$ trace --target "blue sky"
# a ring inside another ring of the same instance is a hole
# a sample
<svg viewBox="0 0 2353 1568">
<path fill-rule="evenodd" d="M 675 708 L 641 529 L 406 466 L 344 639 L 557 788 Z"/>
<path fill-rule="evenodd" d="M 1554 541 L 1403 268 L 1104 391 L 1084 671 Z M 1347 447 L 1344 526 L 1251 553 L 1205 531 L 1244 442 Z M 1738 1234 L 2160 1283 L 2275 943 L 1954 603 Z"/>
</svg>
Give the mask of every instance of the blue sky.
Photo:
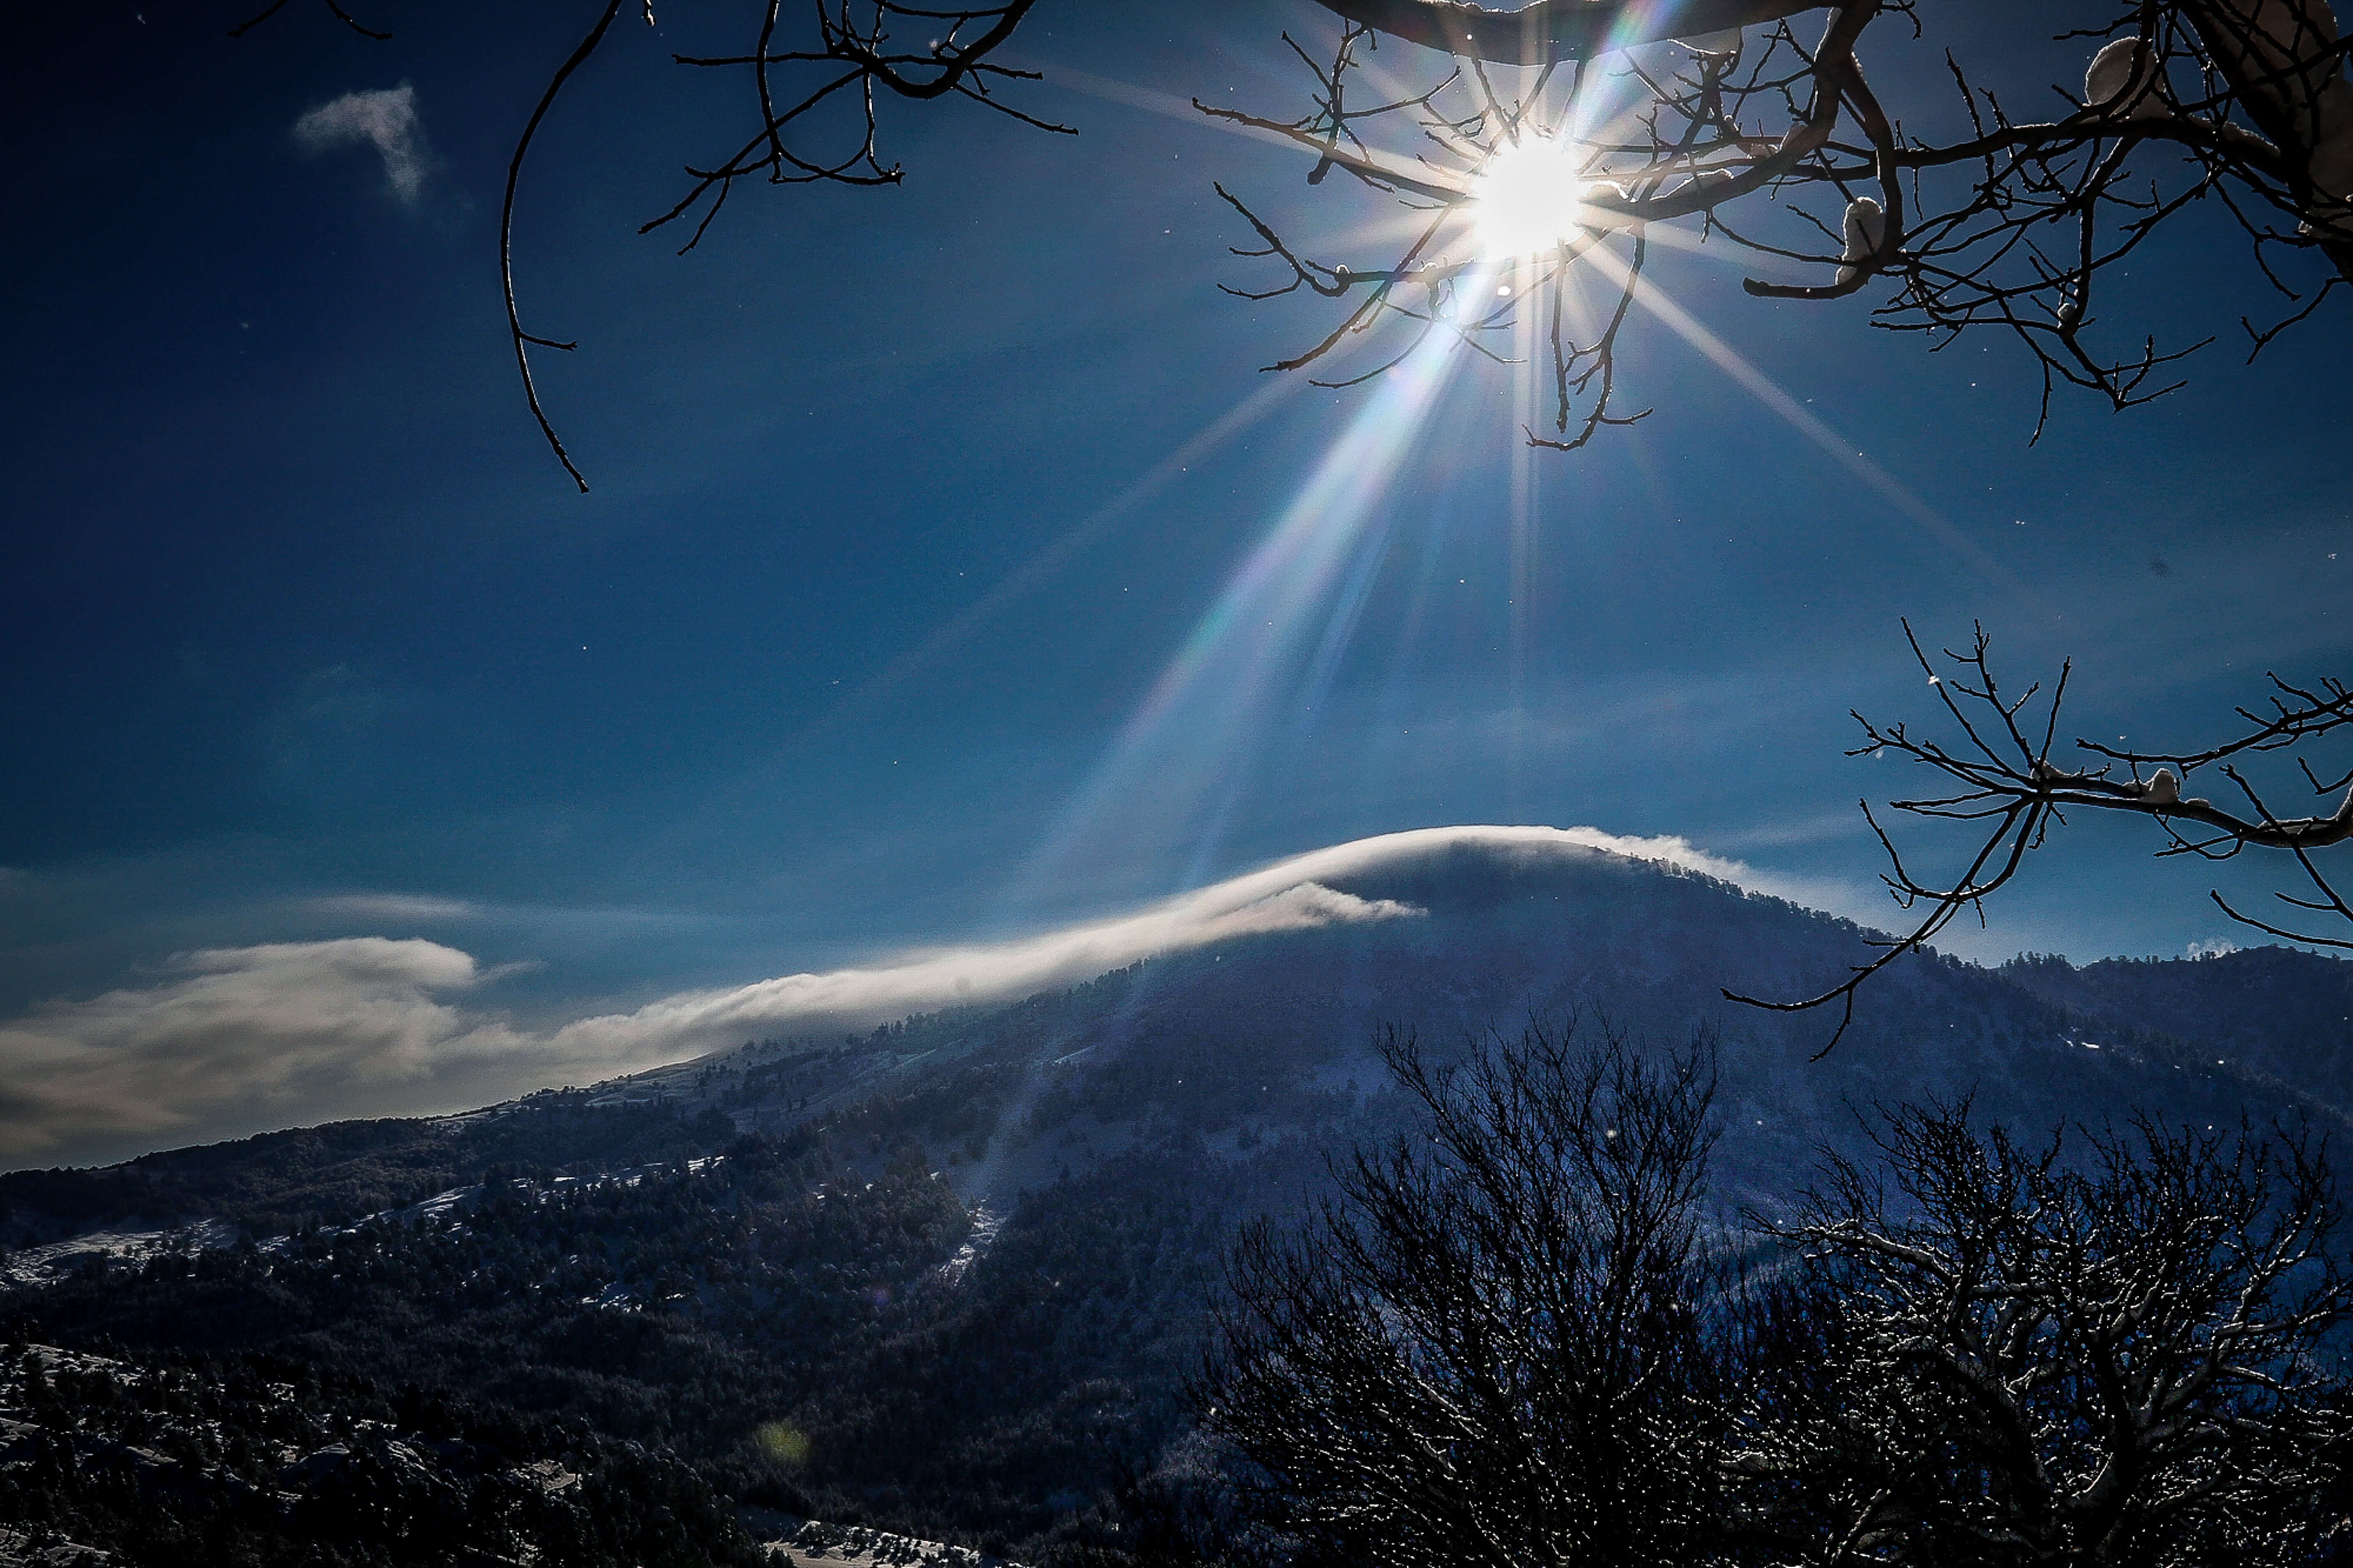
<svg viewBox="0 0 2353 1568">
<path fill-rule="evenodd" d="M 667 52 L 735 44 L 717 6 L 619 31 L 549 124 L 528 177 L 517 242 L 527 324 L 583 346 L 540 359 L 547 404 L 596 488 L 577 496 L 539 445 L 514 384 L 496 283 L 496 204 L 515 126 L 582 21 L 567 8 L 387 5 L 382 45 L 297 6 L 237 42 L 212 4 L 111 5 L 53 20 L 8 68 L 10 419 L 0 489 L 0 1021 L 171 985 L 187 952 L 375 938 L 428 941 L 501 977 L 478 1005 L 523 1028 L 934 943 L 999 940 L 1133 907 L 1320 845 L 1445 823 L 1534 823 L 1683 838 L 1848 913 L 1871 916 L 1876 856 L 1852 803 L 1902 790 L 1887 765 L 1844 760 L 1849 710 L 1924 714 L 1896 618 L 1949 643 L 1982 617 L 2021 676 L 2077 659 L 2076 728 L 2154 741 L 2205 734 L 2263 673 L 2345 671 L 2344 572 L 2353 573 L 2341 310 L 2242 366 L 2237 315 L 2268 309 L 2238 251 L 2197 227 L 2136 263 L 2134 320 L 2178 342 L 2221 332 L 2175 397 L 2121 416 L 2072 397 L 2032 448 L 2035 384 L 2016 352 L 1869 331 L 1864 301 L 1778 306 L 1746 300 L 1731 257 L 1670 258 L 1661 289 L 1838 447 L 1834 453 L 1655 319 L 1639 324 L 1622 376 L 1652 417 L 1571 457 L 1528 454 L 1511 422 L 1508 372 L 1449 362 L 1421 387 L 1321 393 L 1257 370 L 1329 328 L 1313 301 L 1239 302 L 1215 285 L 1251 279 L 1215 178 L 1314 235 L 1362 213 L 1281 150 L 1220 132 L 1180 108 L 1190 94 L 1288 110 L 1303 89 L 1276 35 L 1320 25 L 1309 5 L 1222 0 L 1145 26 L 1142 8 L 1049 1 L 1018 51 L 1049 75 L 1019 101 L 1082 130 L 1051 138 L 955 104 L 892 118 L 900 190 L 744 189 L 695 254 L 635 233 L 737 122 L 737 106 Z M 2229 934 L 2199 869 L 2151 863 L 2144 837 L 2081 825 L 1962 951 L 2168 953 Z M 406 84 L 420 132 L 404 174 L 367 147 L 306 148 L 294 128 L 309 110 Z M 234 1116 L 50 1147 L 55 1158 L 227 1128 Z M 1973 14 L 1981 47 L 2032 6 Z"/>
</svg>

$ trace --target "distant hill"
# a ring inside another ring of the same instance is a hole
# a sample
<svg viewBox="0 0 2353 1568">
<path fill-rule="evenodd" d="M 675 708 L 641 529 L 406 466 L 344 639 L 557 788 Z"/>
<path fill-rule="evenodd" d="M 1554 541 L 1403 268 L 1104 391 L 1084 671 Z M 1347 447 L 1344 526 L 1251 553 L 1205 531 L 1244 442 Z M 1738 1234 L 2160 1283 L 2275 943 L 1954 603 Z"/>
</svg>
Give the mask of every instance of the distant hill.
<svg viewBox="0 0 2353 1568">
<path fill-rule="evenodd" d="M 2353 963 L 2297 950 L 2269 946 L 2219 953 L 2193 960 L 2109 959 L 2077 967 L 2057 956 L 2029 954 L 2000 966 L 2000 974 L 2066 1010 L 2081 1027 L 2126 1036 L 2163 1036 L 2204 1048 L 2340 1112 L 2353 1112 Z"/>
<path fill-rule="evenodd" d="M 24 1171 L 0 1175 L 0 1247 L 25 1248 L 96 1231 L 168 1227 L 212 1217 L 256 1236 L 283 1234 L 323 1222 L 338 1223 L 417 1202 L 458 1184 L 508 1166 L 598 1172 L 696 1154 L 733 1138 L 735 1127 L 723 1118 L 683 1125 L 670 1107 L 636 1097 L 592 1108 L 590 1093 L 578 1092 L 537 1098 L 528 1107 L 502 1108 L 457 1117 L 354 1121 L 142 1156 L 120 1164 L 90 1170 Z"/>
<path fill-rule="evenodd" d="M 1775 1203 L 1802 1180 L 1818 1144 L 1850 1141 L 1872 1102 L 1972 1093 L 1984 1113 L 2031 1124 L 2121 1120 L 2137 1110 L 2203 1124 L 2295 1112 L 2346 1117 L 2348 963 L 2274 950 L 2192 962 L 2073 965 L 2040 958 L 1993 971 L 1932 955 L 1905 962 L 1872 992 L 1838 1052 L 1810 1066 L 1828 1023 L 1725 1005 L 1719 987 L 1795 995 L 1868 952 L 1857 927 L 1697 876 L 1587 848 L 1421 845 L 1329 879 L 1333 890 L 1412 906 L 1413 916 L 1239 938 L 1011 1005 L 954 1008 L 852 1035 L 762 1042 L 584 1091 L 549 1091 L 461 1118 L 354 1123 L 156 1155 L 103 1170 L 0 1175 L 0 1308 L 52 1342 L 133 1355 L 282 1356 L 385 1385 L 435 1388 L 688 1460 L 740 1501 L 1039 1560 L 1077 1537 L 1124 1464 L 1147 1468 L 1181 1429 L 1180 1381 L 1194 1362 L 1225 1241 L 1247 1215 L 1293 1209 L 1323 1183 L 1325 1159 L 1405 1124 L 1375 1046 L 1392 1028 L 1449 1051 L 1481 1032 L 1571 1017 L 1666 1047 L 1711 1031 L 1722 1067 L 1719 1194 L 1725 1205 Z"/>
</svg>

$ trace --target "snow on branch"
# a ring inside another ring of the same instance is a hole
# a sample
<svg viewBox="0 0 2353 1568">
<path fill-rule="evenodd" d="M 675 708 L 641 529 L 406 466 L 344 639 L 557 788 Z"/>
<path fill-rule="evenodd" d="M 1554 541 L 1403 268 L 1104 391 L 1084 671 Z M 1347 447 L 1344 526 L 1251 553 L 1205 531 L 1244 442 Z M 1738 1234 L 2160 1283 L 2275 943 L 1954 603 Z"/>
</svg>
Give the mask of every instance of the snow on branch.
<svg viewBox="0 0 2353 1568">
<path fill-rule="evenodd" d="M 1822 1055 L 1843 1037 L 1860 989 L 1905 953 L 1922 950 L 1955 920 L 2005 887 L 2071 810 L 2121 812 L 2147 818 L 2162 837 L 2158 856 L 2228 860 L 2250 850 L 2275 852 L 2293 861 L 2303 890 L 2274 897 L 2302 913 L 2274 923 L 2242 911 L 2216 890 L 2209 895 L 2232 919 L 2277 937 L 2313 945 L 2353 949 L 2353 935 L 2335 934 L 2337 920 L 2353 925 L 2353 910 L 2322 865 L 2320 854 L 2353 839 L 2353 769 L 2325 773 L 2314 765 L 2316 744 L 2353 731 L 2353 689 L 2332 678 L 2306 687 L 2273 676 L 2265 702 L 2235 710 L 2235 730 L 2212 744 L 2179 752 L 2134 751 L 2078 738 L 2073 757 L 2052 756 L 2071 667 L 2063 664 L 2046 700 L 2038 683 L 2013 696 L 2002 689 L 1990 664 L 1989 639 L 1980 625 L 1969 647 L 1932 659 L 1906 622 L 1905 637 L 1947 721 L 1942 736 L 1854 715 L 1863 734 L 1848 754 L 1906 758 L 1938 775 L 1934 793 L 1890 802 L 1886 809 L 1923 819 L 1968 825 L 1967 868 L 1948 879 L 1918 876 L 1867 800 L 1862 807 L 1889 861 L 1883 880 L 1899 909 L 1916 915 L 1908 931 L 1875 941 L 1881 951 L 1836 986 L 1799 999 L 1778 1000 L 1725 993 L 1730 1000 L 1787 1013 L 1837 1005 L 1841 1018 Z M 2282 783 L 2308 789 L 2327 808 L 2297 815 L 2277 805 Z M 2201 773 L 2227 785 L 2222 804 L 2188 793 Z M 2251 765 L 2259 757 L 2276 761 L 2260 779 Z M 2329 917 L 2330 929 L 2315 929 L 2303 916 Z"/>
<path fill-rule="evenodd" d="M 1327 256 L 1286 236 L 1255 199 L 1221 190 L 1260 241 L 1236 254 L 1281 265 L 1273 281 L 1234 288 L 1248 299 L 1310 290 L 1344 307 L 1325 335 L 1270 368 L 1315 367 L 1320 384 L 1352 385 L 1389 370 L 1435 331 L 1494 357 L 1550 356 L 1553 427 L 1531 444 L 1574 448 L 1612 423 L 1618 332 L 1640 291 L 1652 227 L 1684 220 L 1696 241 L 1732 244 L 1762 264 L 1744 286 L 1755 297 L 1827 303 L 1873 289 L 1874 325 L 1928 334 L 1936 346 L 1989 327 L 2025 347 L 2042 376 L 2041 433 L 2059 387 L 2081 387 L 2122 410 L 2175 390 L 2181 361 L 2213 339 L 2164 346 L 2150 335 L 2112 341 L 2100 311 L 2105 279 L 2189 209 L 2219 210 L 2247 239 L 2257 273 L 2285 302 L 2271 325 L 2245 324 L 2254 352 L 2313 315 L 2353 272 L 2353 91 L 2328 0 L 2159 0 L 2084 17 L 2084 92 L 2052 119 L 2019 118 L 1957 58 L 1949 66 L 1967 134 L 1930 142 L 1900 128 L 1926 121 L 1923 104 L 1883 107 L 1866 76 L 1861 47 L 1888 17 L 1919 26 L 1909 2 L 1865 0 L 1831 8 L 1722 0 L 1667 8 L 1550 0 L 1506 13 L 1424 0 L 1320 0 L 1345 21 L 1336 48 L 1320 56 L 1284 37 L 1314 76 L 1306 111 L 1290 119 L 1198 102 L 1202 113 L 1292 141 L 1313 158 L 1308 183 L 1341 182 L 1404 206 L 1411 237 L 1373 263 Z M 1386 58 L 1378 94 L 1351 91 L 1381 45 L 1402 39 L 1438 56 L 1420 87 L 1392 88 L 1416 63 Z M 1547 217 L 1493 222 L 1505 203 L 1535 200 L 1519 172 L 1539 162 L 1557 166 Z M 1537 243 L 1499 247 L 1502 226 L 1538 236 Z M 1797 30 L 1809 9 L 1828 11 L 1818 37 Z M 2319 276 L 2290 281 L 2295 256 L 2318 263 Z M 1626 102 L 1598 124 L 1592 104 Z"/>
</svg>

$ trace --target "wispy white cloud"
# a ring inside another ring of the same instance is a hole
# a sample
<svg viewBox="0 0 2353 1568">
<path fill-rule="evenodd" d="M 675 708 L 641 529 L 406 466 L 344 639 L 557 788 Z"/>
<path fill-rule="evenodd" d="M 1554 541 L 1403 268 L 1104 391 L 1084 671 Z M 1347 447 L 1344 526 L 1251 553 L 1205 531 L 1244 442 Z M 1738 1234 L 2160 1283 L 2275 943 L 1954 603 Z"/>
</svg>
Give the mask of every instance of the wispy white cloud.
<svg viewBox="0 0 2353 1568">
<path fill-rule="evenodd" d="M 480 907 L 465 900 L 423 895 L 381 892 L 359 892 L 322 895 L 305 900 L 306 907 L 314 912 L 334 918 L 396 921 L 442 921 L 480 919 L 486 913 Z"/>
<path fill-rule="evenodd" d="M 1253 935 L 1417 917 L 1419 910 L 1388 900 L 1365 900 L 1301 877 L 1279 877 L 1270 870 L 1171 900 L 1136 913 L 997 944 L 918 951 L 875 966 L 784 976 L 743 986 L 681 994 L 628 1013 L 581 1019 L 556 1031 L 554 1039 L 585 1058 L 615 1058 L 659 1050 L 709 1049 L 764 1031 L 871 1024 L 955 1002 L 1005 1000 L 1094 977 L 1140 959 Z"/>
<path fill-rule="evenodd" d="M 1001 1001 L 1088 979 L 1141 959 L 1261 934 L 1419 919 L 1424 911 L 1392 899 L 1345 891 L 1347 884 L 1470 848 L 1500 859 L 1538 863 L 1599 851 L 1678 867 L 1764 891 L 1786 891 L 1741 863 L 1708 854 L 1679 837 L 1627 838 L 1589 828 L 1496 827 L 1428 828 L 1327 847 L 1128 912 L 1003 942 L 912 951 L 871 965 L 672 994 L 629 1012 L 586 1017 L 549 1029 L 519 1029 L 485 996 L 498 976 L 463 951 L 422 939 L 363 938 L 206 950 L 178 956 L 156 983 L 53 1003 L 0 1026 L 0 1157 L 160 1143 L 195 1129 L 212 1136 L 343 1116 L 456 1109 L 555 1082 L 587 1082 L 731 1045 L 750 1036 L 861 1026 L 955 1003 Z M 443 901 L 376 897 L 351 901 L 391 919 L 444 909 Z"/>
<path fill-rule="evenodd" d="M 314 153 L 351 145 L 370 145 L 381 155 L 388 188 L 402 203 L 412 204 L 418 199 L 429 162 L 412 85 L 405 82 L 396 88 L 352 92 L 305 111 L 293 124 L 293 139 L 304 151 Z"/>
<path fill-rule="evenodd" d="M 1674 867 L 1784 898 L 1819 890 L 1701 850 L 1681 837 L 1628 837 L 1588 827 L 1453 826 L 1390 834 L 1316 850 L 1125 914 L 1001 943 L 908 952 L 876 966 L 785 976 L 742 986 L 679 994 L 630 1012 L 581 1019 L 554 1031 L 552 1037 L 566 1053 L 586 1059 L 614 1059 L 714 1048 L 762 1032 L 870 1024 L 957 1001 L 1009 1000 L 1050 986 L 1077 983 L 1145 957 L 1197 948 L 1253 933 L 1414 918 L 1423 911 L 1388 899 L 1366 899 L 1334 886 L 1469 847 L 1496 858 L 1535 863 L 1598 851 Z"/>
<path fill-rule="evenodd" d="M 1758 848 L 1781 848 L 1862 837 L 1869 832 L 1869 824 L 1859 809 L 1850 804 L 1843 808 L 1759 822 L 1709 833 L 1708 837 L 1720 850 L 1734 851 Z"/>
</svg>

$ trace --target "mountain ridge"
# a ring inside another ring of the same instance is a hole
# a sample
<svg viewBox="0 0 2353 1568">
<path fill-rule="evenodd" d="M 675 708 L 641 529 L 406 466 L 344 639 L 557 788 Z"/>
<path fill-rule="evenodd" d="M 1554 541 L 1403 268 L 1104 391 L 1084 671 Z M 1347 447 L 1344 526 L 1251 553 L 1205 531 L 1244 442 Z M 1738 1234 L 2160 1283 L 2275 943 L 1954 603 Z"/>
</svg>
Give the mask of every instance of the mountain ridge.
<svg viewBox="0 0 2353 1568">
<path fill-rule="evenodd" d="M 966 1003 L 912 1014 L 868 1030 L 763 1039 L 577 1089 L 549 1089 L 454 1115 L 350 1120 L 164 1151 L 103 1166 L 0 1173 L 0 1247 L 60 1240 L 59 1225 L 187 1224 L 206 1218 L 289 1229 L 310 1217 L 345 1221 L 445 1191 L 449 1173 L 508 1163 L 607 1167 L 709 1152 L 733 1129 L 776 1131 L 983 1053 L 1000 1062 L 1015 1043 L 1060 1041 L 1048 1066 L 1106 1068 L 1136 1032 L 1166 1031 L 1171 1009 L 1201 1006 L 1198 991 L 1269 987 L 1268 965 L 1292 972 L 1288 998 L 1252 1027 L 1317 1038 L 1326 1058 L 1376 1071 L 1365 1044 L 1380 1028 L 1457 1037 L 1582 1010 L 1664 1040 L 1700 1024 L 1779 1067 L 1823 1027 L 1815 1016 L 1780 1017 L 1722 1003 L 1723 984 L 1765 994 L 1798 994 L 1863 952 L 1867 929 L 1694 868 L 1572 845 L 1478 844 L 1457 837 L 1336 871 L 1297 856 L 1302 879 L 1367 904 L 1410 909 L 1420 918 L 1244 931 L 1199 949 L 1145 959 L 1007 1004 Z M 2316 1110 L 2353 1115 L 2353 962 L 2265 947 L 2189 960 L 2104 960 L 2083 968 L 2034 953 L 1989 969 L 1931 952 L 1905 961 L 1871 992 L 1827 1075 L 1970 1087 L 1953 1072 L 1927 1072 L 1933 1054 L 1912 1022 L 1925 999 L 1970 990 L 1981 1080 L 1990 1036 L 2077 1051 L 2093 1030 L 2115 1034 L 2125 1053 L 2183 1068 L 2207 1064 L 2259 1075 Z M 300 1172 L 307 1203 L 283 1203 L 262 1173 L 276 1165 Z M 706 1119 L 682 1134 L 666 1110 Z M 2339 1026 L 2329 1037 L 2295 1032 L 2325 1020 Z M 1704 955 L 1683 937 L 1706 931 Z"/>
<path fill-rule="evenodd" d="M 1418 917 L 1245 931 L 1011 1003 L 956 1005 L 862 1030 L 747 1044 L 586 1089 L 549 1089 L 461 1116 L 333 1125 L 148 1156 L 112 1168 L 0 1175 L 0 1243 L 52 1247 L 104 1215 L 212 1219 L 211 1241 L 111 1261 L 100 1247 L 0 1290 L 0 1308 L 69 1342 L 111 1341 L 140 1355 L 289 1356 L 358 1377 L 447 1389 L 677 1456 L 740 1502 L 1035 1561 L 1086 1525 L 1122 1472 L 1150 1469 L 1184 1434 L 1180 1382 L 1194 1362 L 1227 1241 L 1250 1216 L 1294 1215 L 1324 1189 L 1325 1161 L 1409 1129 L 1409 1104 L 1387 1084 L 1377 1047 L 1385 1029 L 1418 1036 L 1441 1061 L 1486 1032 L 1567 1020 L 1663 1049 L 1708 1035 L 1719 1067 L 1719 1210 L 1783 1202 L 1822 1143 L 1852 1145 L 1873 1103 L 1973 1094 L 1981 1113 L 2045 1131 L 2052 1121 L 2348 1118 L 2329 1042 L 2299 1054 L 2297 1021 L 2324 1018 L 2353 964 L 2234 954 L 2135 969 L 2034 963 L 2013 973 L 1925 954 L 1890 971 L 1836 1052 L 1810 1066 L 1824 1024 L 1725 1005 L 1721 985 L 1790 994 L 1868 952 L 1862 929 L 1699 873 L 1580 848 L 1535 857 L 1454 847 L 1335 872 L 1322 885 L 1359 900 L 1411 904 Z"/>
</svg>

